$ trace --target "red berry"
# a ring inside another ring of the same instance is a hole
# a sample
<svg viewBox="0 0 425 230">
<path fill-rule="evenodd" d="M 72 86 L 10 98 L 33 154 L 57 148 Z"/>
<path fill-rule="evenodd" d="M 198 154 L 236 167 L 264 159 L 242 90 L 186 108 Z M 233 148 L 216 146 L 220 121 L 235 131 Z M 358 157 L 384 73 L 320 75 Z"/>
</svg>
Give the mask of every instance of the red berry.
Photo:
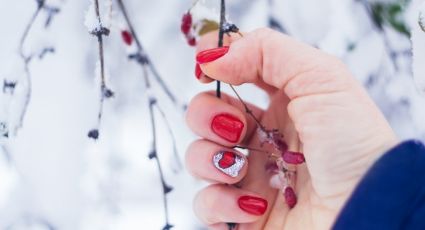
<svg viewBox="0 0 425 230">
<path fill-rule="evenodd" d="M 285 188 L 284 193 L 284 197 L 286 202 L 290 208 L 292 208 L 296 205 L 297 201 L 297 198 L 295 193 L 292 187 L 289 186 Z"/>
<path fill-rule="evenodd" d="M 127 30 L 123 30 L 121 33 L 122 38 L 125 44 L 129 46 L 131 45 L 133 41 L 133 37 L 131 33 Z"/>
<path fill-rule="evenodd" d="M 189 45 L 192 46 L 196 46 L 196 38 L 192 36 L 187 36 L 186 38 Z"/>
<path fill-rule="evenodd" d="M 273 143 L 275 148 L 283 152 L 284 150 L 285 152 L 288 148 L 287 144 L 280 138 L 278 139 L 274 139 Z"/>
<path fill-rule="evenodd" d="M 275 173 L 279 171 L 279 168 L 276 162 L 277 161 L 272 161 L 268 162 L 265 166 L 266 171 L 271 173 Z"/>
<path fill-rule="evenodd" d="M 284 151 L 282 154 L 282 157 L 285 162 L 289 164 L 295 164 L 295 165 L 304 163 L 305 161 L 304 155 L 301 153 L 288 151 Z"/>
<path fill-rule="evenodd" d="M 236 157 L 234 153 L 232 152 L 224 152 L 221 159 L 220 159 L 218 163 L 221 168 L 224 169 L 228 168 L 235 164 L 236 160 L 235 162 Z"/>
<path fill-rule="evenodd" d="M 186 35 L 189 34 L 192 24 L 192 14 L 191 16 L 190 12 L 188 12 L 184 14 L 182 18 L 181 25 L 181 29 L 182 33 Z"/>
</svg>

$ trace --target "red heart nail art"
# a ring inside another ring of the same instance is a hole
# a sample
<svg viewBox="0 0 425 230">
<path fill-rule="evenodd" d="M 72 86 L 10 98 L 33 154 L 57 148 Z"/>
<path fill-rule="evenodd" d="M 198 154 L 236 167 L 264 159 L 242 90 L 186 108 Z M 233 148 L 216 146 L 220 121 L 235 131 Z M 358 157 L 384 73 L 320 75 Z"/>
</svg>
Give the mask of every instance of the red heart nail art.
<svg viewBox="0 0 425 230">
<path fill-rule="evenodd" d="M 229 151 L 222 151 L 217 153 L 216 153 L 213 158 L 213 162 L 215 167 L 224 173 L 232 177 L 237 177 L 245 162 L 245 159 L 237 154 L 234 153 Z"/>
<path fill-rule="evenodd" d="M 236 162 L 235 159 L 235 154 L 231 152 L 224 152 L 222 157 L 219 161 L 218 163 L 221 168 L 225 169 L 230 167 Z"/>
</svg>

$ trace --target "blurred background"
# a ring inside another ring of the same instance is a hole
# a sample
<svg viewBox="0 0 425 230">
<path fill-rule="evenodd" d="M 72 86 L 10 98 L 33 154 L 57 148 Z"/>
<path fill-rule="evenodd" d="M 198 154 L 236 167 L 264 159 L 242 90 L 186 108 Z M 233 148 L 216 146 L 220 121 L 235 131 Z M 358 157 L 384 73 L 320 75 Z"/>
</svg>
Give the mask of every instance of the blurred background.
<svg viewBox="0 0 425 230">
<path fill-rule="evenodd" d="M 122 41 L 121 34 L 126 25 L 113 0 L 109 36 L 104 38 L 105 60 L 108 87 L 115 93 L 113 98 L 105 100 L 102 121 L 99 127 L 100 136 L 98 140 L 87 138 L 87 132 L 97 126 L 97 113 L 99 108 L 98 81 L 95 73 L 98 51 L 97 38 L 89 34 L 84 22 L 91 1 L 47 0 L 43 4 L 50 7 L 40 11 L 35 20 L 32 19 L 41 0 L 1 1 L 0 8 L 0 80 L 3 84 L 3 91 L 0 95 L 0 210 L 0 229 L 63 230 L 162 229 L 165 222 L 162 186 L 156 162 L 148 158 L 151 148 L 152 135 L 148 104 L 149 94 L 154 94 L 165 114 L 165 120 L 157 111 L 155 115 L 158 159 L 161 163 L 166 184 L 174 189 L 167 196 L 170 223 L 177 229 L 204 229 L 192 212 L 192 198 L 204 184 L 190 177 L 182 167 L 186 145 L 196 138 L 184 125 L 184 111 L 180 108 L 199 92 L 214 89 L 214 85 L 200 85 L 194 77 L 194 49 L 188 46 L 180 31 L 181 16 L 191 5 L 193 1 L 174 1 L 124 0 L 137 34 L 152 62 L 178 101 L 177 107 L 172 103 L 158 84 L 154 84 L 149 93 L 144 86 L 141 67 L 127 58 L 129 50 Z M 227 0 L 227 17 L 244 32 L 266 26 L 271 26 L 303 41 L 341 58 L 368 90 L 401 139 L 415 138 L 425 141 L 425 68 L 422 64 L 425 59 L 425 35 L 418 24 L 422 1 L 302 0 Z M 267 104 L 267 97 L 252 86 L 240 86 L 239 90 L 243 98 L 265 108 Z M 25 95 L 30 89 L 31 95 L 21 129 L 16 132 L 6 126 L 19 123 L 19 112 L 25 103 Z M 219 0 L 202 0 L 201 5 L 213 15 L 218 15 Z M 34 21 L 22 47 L 24 55 L 34 55 L 27 65 L 20 54 L 21 39 L 28 23 Z M 173 154 L 173 135 L 176 141 L 178 158 Z M 111 1 L 99 0 L 103 7 Z M 29 75 L 32 82 L 22 80 Z M 169 122 L 172 136 L 166 127 Z"/>
</svg>

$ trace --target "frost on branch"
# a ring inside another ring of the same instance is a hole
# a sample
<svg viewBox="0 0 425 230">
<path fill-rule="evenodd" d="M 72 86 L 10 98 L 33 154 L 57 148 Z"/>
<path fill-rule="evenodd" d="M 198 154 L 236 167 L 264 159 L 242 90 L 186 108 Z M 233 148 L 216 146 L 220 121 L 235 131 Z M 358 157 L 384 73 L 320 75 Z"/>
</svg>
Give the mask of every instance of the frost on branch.
<svg viewBox="0 0 425 230">
<path fill-rule="evenodd" d="M 55 3 L 55 1 L 37 0 L 37 6 L 28 21 L 19 40 L 18 55 L 10 57 L 11 64 L 6 67 L 1 69 L 0 78 L 2 85 L 2 94 L 0 98 L 1 113 L 0 114 L 0 124 L 3 128 L 0 132 L 0 139 L 16 136 L 17 132 L 22 126 L 31 97 L 31 89 L 32 91 L 30 65 L 33 59 L 37 57 L 40 59 L 44 58 L 46 55 L 55 51 L 52 43 L 44 33 L 40 36 L 33 36 L 32 43 L 28 42 L 28 37 L 33 35 L 32 31 L 36 21 L 43 12 L 46 16 L 45 28 L 46 30 L 55 14 L 59 13 L 59 9 L 60 3 Z"/>
<path fill-rule="evenodd" d="M 112 0 L 103 0 L 99 1 L 95 0 L 90 0 L 90 4 L 86 12 L 85 17 L 84 24 L 89 32 L 93 34 L 94 33 L 101 31 L 104 33 L 108 33 L 110 32 L 105 32 L 110 30 L 112 18 Z M 98 11 L 99 15 L 96 13 Z M 98 7 L 95 5 L 98 4 Z"/>
</svg>

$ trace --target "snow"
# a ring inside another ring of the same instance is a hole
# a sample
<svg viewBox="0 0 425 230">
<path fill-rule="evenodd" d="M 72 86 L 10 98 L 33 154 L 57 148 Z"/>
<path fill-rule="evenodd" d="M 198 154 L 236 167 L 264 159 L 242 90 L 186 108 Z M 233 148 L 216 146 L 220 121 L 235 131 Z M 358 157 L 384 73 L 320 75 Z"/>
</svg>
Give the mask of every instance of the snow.
<svg viewBox="0 0 425 230">
<path fill-rule="evenodd" d="M 105 38 L 105 62 L 108 84 L 117 95 L 105 103 L 100 139 L 95 142 L 86 137 L 87 131 L 95 125 L 99 98 L 98 75 L 95 71 L 98 60 L 97 40 L 87 32 L 99 27 L 94 11 L 93 1 L 56 1 L 50 3 L 61 8 L 61 12 L 53 18 L 51 26 L 47 31 L 43 29 L 44 20 L 37 20 L 25 46 L 25 54 L 37 53 L 43 46 L 53 45 L 57 52 L 45 56 L 42 60 L 34 59 L 29 66 L 32 78 L 32 96 L 22 128 L 14 139 L 0 141 L 6 148 L 10 158 L 0 148 L 0 230 L 12 225 L 17 229 L 47 229 L 39 220 L 45 220 L 60 230 L 135 229 L 160 229 L 163 224 L 162 196 L 156 164 L 147 158 L 152 138 L 147 99 L 154 96 L 165 111 L 177 139 L 179 156 L 183 160 L 186 147 L 195 137 L 184 124 L 184 113 L 172 104 L 152 77 L 152 88 L 146 91 L 140 66 L 126 58 L 130 51 L 121 40 L 122 20 L 114 6 L 110 11 L 111 0 L 99 0 L 103 25 L 111 29 L 111 35 Z M 269 9 L 265 1 L 232 0 L 228 2 L 228 17 L 245 32 L 267 24 L 267 11 L 271 10 L 292 36 L 316 46 L 343 59 L 361 83 L 366 86 L 370 94 L 382 110 L 401 139 L 414 138 L 425 140 L 425 97 L 421 91 L 425 89 L 425 67 L 421 61 L 425 60 L 425 34 L 417 25 L 419 7 L 425 1 L 413 0 L 406 17 L 412 28 L 413 59 L 408 55 L 397 57 L 399 71 L 394 70 L 381 34 L 374 30 L 363 8 L 355 1 L 323 0 L 275 1 L 275 8 Z M 144 47 L 166 83 L 177 96 L 180 105 L 187 103 L 197 92 L 214 89 L 212 85 L 199 84 L 193 75 L 194 61 L 194 50 L 188 47 L 182 38 L 179 27 L 181 15 L 191 5 L 191 1 L 166 1 L 126 0 L 131 19 Z M 165 180 L 176 189 L 168 195 L 171 223 L 176 225 L 176 229 L 202 229 L 191 209 L 193 196 L 205 184 L 190 177 L 185 170 L 175 174 L 176 165 L 168 132 L 161 117 L 157 116 L 158 153 L 164 168 Z M 25 76 L 24 66 L 17 52 L 20 35 L 36 7 L 32 1 L 6 1 L 0 9 L 0 17 L 11 20 L 0 20 L 0 27 L 5 31 L 0 38 L 0 83 L 5 79 L 18 80 Z M 250 85 L 238 88 L 243 98 L 263 108 L 267 107 L 267 95 Z M 17 119 L 17 115 L 10 106 L 10 97 L 0 94 L 0 120 Z M 409 39 L 390 32 L 387 37 L 395 50 L 411 50 Z M 202 9 L 212 17 L 218 17 L 218 1 L 203 1 L 209 6 Z M 25 84 L 16 89 L 18 94 L 25 92 Z M 352 51 L 346 49 L 352 44 L 356 44 Z M 224 86 L 224 92 L 232 93 Z"/>
<path fill-rule="evenodd" d="M 99 19 L 97 17 L 95 10 L 95 4 L 94 0 L 90 0 L 90 3 L 85 15 L 85 17 L 84 24 L 89 32 L 91 32 L 100 27 L 99 23 Z"/>
<path fill-rule="evenodd" d="M 423 65 L 423 61 L 425 57 L 425 43 L 422 41 L 425 41 L 425 31 L 422 30 L 419 24 L 421 22 L 425 30 L 425 2 L 420 5 L 420 6 L 415 14 L 417 17 L 418 23 L 413 26 L 412 34 L 413 54 L 413 72 L 415 77 L 415 81 L 419 89 L 420 90 L 425 93 L 425 66 Z"/>
</svg>

